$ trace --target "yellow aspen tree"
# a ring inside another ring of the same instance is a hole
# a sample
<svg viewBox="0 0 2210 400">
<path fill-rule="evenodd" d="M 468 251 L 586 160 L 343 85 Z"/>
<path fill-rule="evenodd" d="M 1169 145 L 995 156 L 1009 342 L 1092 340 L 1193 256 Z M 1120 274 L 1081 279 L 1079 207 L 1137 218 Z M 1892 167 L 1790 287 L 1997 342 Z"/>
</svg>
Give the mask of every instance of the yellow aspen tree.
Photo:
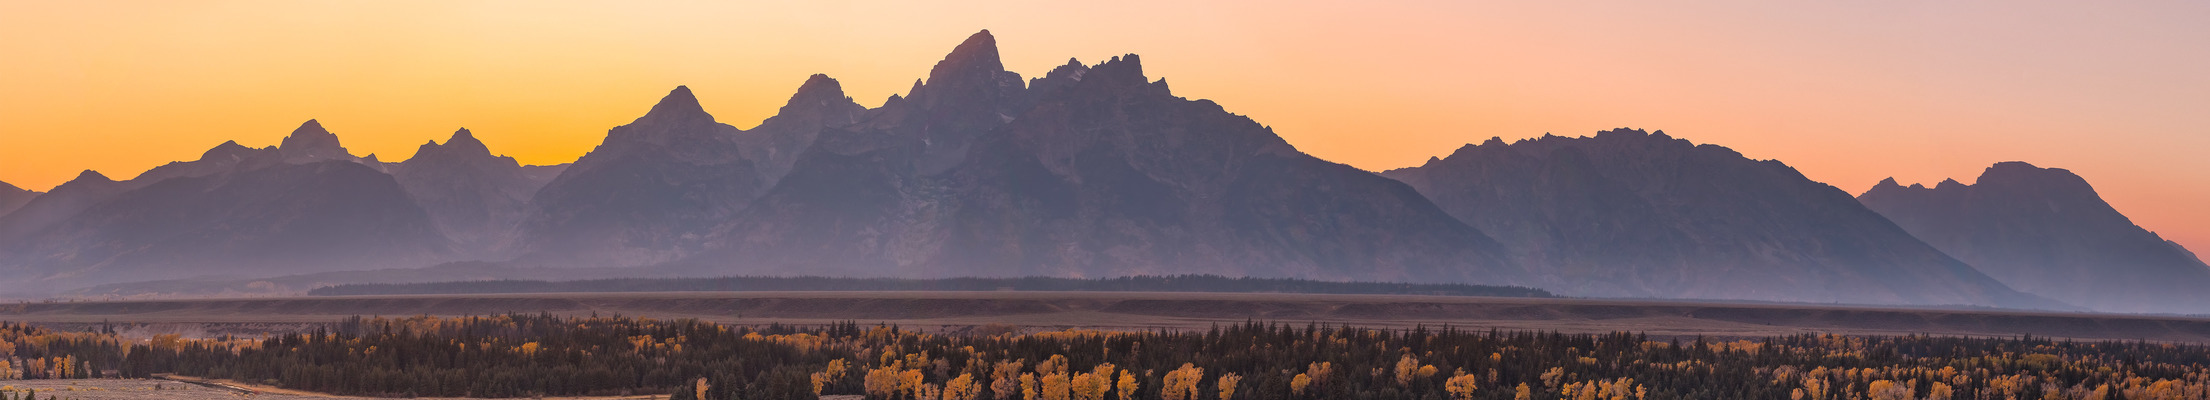
<svg viewBox="0 0 2210 400">
<path fill-rule="evenodd" d="M 1019 378 L 1024 362 L 1015 360 L 998 363 L 992 370 L 993 380 L 990 387 L 995 400 L 1008 400 L 1013 396 L 1021 391 L 1021 387 Z"/>
<path fill-rule="evenodd" d="M 1312 380 L 1309 375 L 1301 373 L 1296 375 L 1290 380 L 1290 384 L 1293 394 L 1302 395 L 1311 384 Z"/>
<path fill-rule="evenodd" d="M 870 369 L 863 379 L 863 392 L 872 397 L 890 398 L 896 396 L 900 389 L 902 364 L 898 362 L 893 362 L 889 365 L 878 368 Z"/>
<path fill-rule="evenodd" d="M 1174 371 L 1170 371 L 1163 379 L 1162 398 L 1166 400 L 1196 400 L 1199 396 L 1198 386 L 1204 376 L 1203 369 L 1186 362 Z"/>
<path fill-rule="evenodd" d="M 1113 391 L 1115 382 L 1114 377 L 1118 367 L 1109 363 L 1104 363 L 1093 367 L 1091 374 L 1098 380 L 1099 388 L 1099 399 L 1104 399 L 1104 394 Z"/>
<path fill-rule="evenodd" d="M 1807 377 L 1802 380 L 1803 385 L 1803 389 L 1811 400 L 1825 400 L 1826 392 L 1826 380 L 1819 378 L 1815 378 Z M 1815 376 L 1819 370 L 1814 370 Z"/>
<path fill-rule="evenodd" d="M 1094 373 L 1077 373 L 1069 379 L 1069 389 L 1071 400 L 1104 400 L 1105 394 L 1109 387 L 1108 379 L 1101 377 Z"/>
<path fill-rule="evenodd" d="M 1238 389 L 1242 378 L 1239 374 L 1233 373 L 1226 373 L 1217 378 L 1216 385 L 1219 391 L 1219 400 L 1231 400 Z"/>
<path fill-rule="evenodd" d="M 942 400 L 976 400 L 980 390 L 980 384 L 974 380 L 973 375 L 964 373 L 946 382 L 943 389 Z"/>
<path fill-rule="evenodd" d="M 1473 398 L 1474 391 L 1478 388 L 1477 383 L 1478 377 L 1474 375 L 1470 375 L 1460 374 L 1445 381 L 1445 388 L 1446 392 L 1451 393 L 1454 399 L 1467 400 Z"/>
<path fill-rule="evenodd" d="M 1052 373 L 1041 378 L 1040 382 L 1041 390 L 1041 398 L 1044 400 L 1070 400 L 1071 390 L 1071 386 L 1070 377 L 1063 373 Z"/>
<path fill-rule="evenodd" d="M 1132 400 L 1140 385 L 1135 375 L 1132 371 L 1122 371 L 1117 384 L 1115 390 L 1120 400 Z"/>
<path fill-rule="evenodd" d="M 836 381 L 841 380 L 847 369 L 844 359 L 836 359 L 831 361 L 824 367 L 823 371 L 816 372 L 811 375 L 811 381 L 812 389 L 815 395 L 821 395 L 827 384 Z"/>
<path fill-rule="evenodd" d="M 1408 354 L 1401 357 L 1395 366 L 1396 382 L 1401 386 L 1409 386 L 1414 378 L 1420 365 L 1418 361 Z"/>
<path fill-rule="evenodd" d="M 1308 365 L 1307 375 L 1309 375 L 1315 385 L 1325 386 L 1331 378 L 1333 367 L 1331 362 L 1316 362 Z"/>
<path fill-rule="evenodd" d="M 1951 400 L 1953 393 L 1952 386 L 1941 382 L 1932 382 L 1926 400 Z"/>
<path fill-rule="evenodd" d="M 1024 400 L 1038 400 L 1039 390 L 1036 379 L 1034 374 L 1030 373 L 1023 373 L 1020 377 L 1020 383 L 1021 391 Z"/>
<path fill-rule="evenodd" d="M 1035 373 L 1049 375 L 1047 374 L 1058 373 L 1063 374 L 1068 372 L 1068 362 L 1064 356 L 1058 355 L 1052 355 L 1046 360 L 1037 364 L 1035 368 Z"/>
<path fill-rule="evenodd" d="M 1530 387 L 1525 383 L 1521 383 L 1516 386 L 1514 400 L 1532 400 L 1532 392 Z"/>
<path fill-rule="evenodd" d="M 707 378 L 701 377 L 694 382 L 694 399 L 700 399 L 702 400 L 707 398 L 707 393 L 710 388 Z"/>
<path fill-rule="evenodd" d="M 924 376 L 921 370 L 916 369 L 900 371 L 898 378 L 899 386 L 900 391 L 910 394 L 916 398 L 923 398 L 920 394 L 921 387 L 923 383 Z"/>
<path fill-rule="evenodd" d="M 1582 389 L 1576 393 L 1575 400 L 1598 400 L 1599 396 L 1603 393 L 1595 382 L 1591 382 L 1580 387 Z"/>
</svg>

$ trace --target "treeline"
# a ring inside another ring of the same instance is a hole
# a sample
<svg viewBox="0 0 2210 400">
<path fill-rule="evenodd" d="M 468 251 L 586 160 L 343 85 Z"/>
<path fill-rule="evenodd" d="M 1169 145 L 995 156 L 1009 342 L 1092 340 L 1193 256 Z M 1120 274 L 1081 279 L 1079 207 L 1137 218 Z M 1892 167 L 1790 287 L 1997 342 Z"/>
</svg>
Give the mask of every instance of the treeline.
<svg viewBox="0 0 2210 400">
<path fill-rule="evenodd" d="M 2196 345 L 2132 342 L 2075 342 L 2026 337 L 2012 338 L 1785 336 L 1750 341 L 1658 340 L 1632 333 L 1589 335 L 1440 328 L 1381 330 L 1334 326 L 1245 323 L 1198 331 L 1052 331 L 1026 334 L 942 335 L 846 322 L 823 327 L 735 327 L 691 320 L 508 315 L 458 318 L 353 319 L 313 332 L 258 338 L 185 339 L 171 335 L 126 342 L 107 332 L 63 333 L 16 325 L 0 327 L 11 374 L 25 378 L 109 376 L 142 377 L 163 373 L 227 379 L 345 395 L 517 397 L 587 395 L 664 394 L 673 399 L 811 399 L 826 394 L 860 394 L 872 399 L 991 400 L 1474 399 L 1791 399 L 1795 400 L 2006 399 L 2210 399 L 2210 349 Z"/>
<path fill-rule="evenodd" d="M 320 296 L 357 295 L 604 292 L 733 291 L 1061 291 L 1293 293 L 1332 294 L 1387 294 L 1508 297 L 1556 297 L 1545 290 L 1525 287 L 1458 284 L 1432 284 L 1316 281 L 1310 280 L 1238 277 L 1234 278 L 1211 275 L 1177 275 L 1085 279 L 1038 277 L 1012 278 L 958 278 L 936 279 L 798 277 L 642 278 L 559 281 L 521 280 L 497 280 L 385 284 L 347 284 L 312 289 L 308 294 Z"/>
</svg>

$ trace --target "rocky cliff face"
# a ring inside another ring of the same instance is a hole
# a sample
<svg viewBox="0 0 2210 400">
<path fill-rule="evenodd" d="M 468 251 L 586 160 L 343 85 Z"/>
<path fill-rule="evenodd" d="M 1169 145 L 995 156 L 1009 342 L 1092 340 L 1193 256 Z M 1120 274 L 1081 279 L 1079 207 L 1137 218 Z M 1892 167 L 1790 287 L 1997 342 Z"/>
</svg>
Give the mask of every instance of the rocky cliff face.
<svg viewBox="0 0 2210 400">
<path fill-rule="evenodd" d="M 1548 272 L 1542 287 L 1572 295 L 1729 299 L 1892 304 L 1955 304 L 2048 307 L 2057 305 L 2019 293 L 1929 246 L 1835 188 L 1808 179 L 1780 162 L 1752 160 L 1718 145 L 1697 145 L 1664 134 L 1622 129 L 1579 138 L 1550 136 L 1508 144 L 1496 138 L 1419 166 L 1383 173 L 1413 186 L 1454 216 L 1500 240 L 1521 262 Z"/>
<path fill-rule="evenodd" d="M 1073 61 L 1026 85 L 999 66 L 993 39 L 984 31 L 963 43 L 907 96 L 893 98 L 849 127 L 825 130 L 775 189 L 715 231 L 712 251 L 684 262 L 709 271 L 921 276 L 974 275 L 1108 276 L 1149 273 L 1194 273 L 1348 279 L 1514 283 L 1526 281 L 1528 273 L 1505 262 L 1497 245 L 1478 231 L 1452 220 L 1408 187 L 1377 175 L 1303 155 L 1264 127 L 1208 101 L 1175 98 L 1163 81 L 1148 81 L 1136 56 L 1122 57 L 1091 67 Z"/>
<path fill-rule="evenodd" d="M 1858 197 L 1861 202 L 1891 219 L 1917 237 L 2020 290 L 2103 311 L 2189 313 L 2210 313 L 2210 267 L 2189 251 L 2142 228 L 2105 202 L 2085 179 L 2064 169 L 2041 168 L 2022 162 L 2004 162 L 1988 168 L 1973 185 L 1947 180 L 1932 188 L 1920 185 L 1902 186 L 1890 178 Z"/>
</svg>

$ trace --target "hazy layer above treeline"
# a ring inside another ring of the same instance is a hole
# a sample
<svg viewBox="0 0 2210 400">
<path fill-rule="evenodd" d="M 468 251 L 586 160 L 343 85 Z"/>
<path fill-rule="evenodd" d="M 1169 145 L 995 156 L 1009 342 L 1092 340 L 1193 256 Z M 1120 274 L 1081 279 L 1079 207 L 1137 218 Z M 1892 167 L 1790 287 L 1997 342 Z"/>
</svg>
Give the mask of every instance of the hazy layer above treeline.
<svg viewBox="0 0 2210 400">
<path fill-rule="evenodd" d="M 1065 291 L 1368 294 L 1519 297 L 1557 297 L 1547 291 L 1525 287 L 1458 284 L 1422 284 L 1366 282 L 1332 282 L 1294 279 L 1234 278 L 1212 275 L 1178 275 L 1174 276 L 1137 276 L 1113 278 L 1052 278 L 1048 277 L 912 279 L 884 278 L 790 277 L 636 278 L 559 281 L 523 280 L 500 280 L 383 284 L 346 284 L 313 289 L 307 294 L 321 296 L 358 295 L 518 293 L 714 291 Z"/>
</svg>

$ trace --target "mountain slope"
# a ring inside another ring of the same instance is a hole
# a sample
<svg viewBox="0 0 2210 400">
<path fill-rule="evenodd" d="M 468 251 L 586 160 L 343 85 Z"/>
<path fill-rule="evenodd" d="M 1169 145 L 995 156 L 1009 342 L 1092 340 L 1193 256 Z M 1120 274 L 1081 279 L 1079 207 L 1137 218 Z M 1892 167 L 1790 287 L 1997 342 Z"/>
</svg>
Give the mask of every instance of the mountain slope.
<svg viewBox="0 0 2210 400">
<path fill-rule="evenodd" d="M 313 140 L 285 140 L 302 151 L 286 151 L 285 147 L 250 149 L 228 142 L 209 151 L 200 160 L 164 165 L 129 181 L 114 181 L 90 171 L 0 221 L 0 229 L 10 238 L 0 243 L 0 270 L 9 271 L 11 280 L 32 285 L 88 284 L 207 275 L 266 275 L 337 270 L 427 265 L 449 259 L 450 247 L 425 214 L 391 177 L 353 159 L 318 151 L 336 146 L 336 138 L 311 121 L 302 131 Z"/>
<path fill-rule="evenodd" d="M 106 201 L 128 189 L 127 184 L 112 179 L 96 171 L 86 170 L 77 177 L 58 186 L 45 194 L 33 198 L 15 211 L 0 217 L 0 255 L 5 255 L 10 245 L 20 242 L 49 227 L 61 223 L 94 206 Z"/>
<path fill-rule="evenodd" d="M 703 237 L 714 225 L 727 220 L 778 182 L 796 154 L 812 144 L 813 136 L 825 126 L 849 123 L 861 108 L 844 96 L 837 82 L 818 75 L 808 80 L 781 113 L 750 132 L 717 121 L 702 109 L 688 87 L 678 87 L 635 122 L 612 129 L 603 143 L 559 174 L 533 197 L 533 206 L 521 226 L 519 250 L 524 262 L 573 266 L 631 266 L 671 261 L 704 248 Z"/>
<path fill-rule="evenodd" d="M 2138 226 L 2101 199 L 2085 179 L 2064 169 L 2041 168 L 2022 162 L 2003 162 L 1990 167 L 1970 186 L 1950 179 L 1931 189 L 1918 184 L 1905 188 L 1889 178 L 1860 196 L 1859 200 L 1925 241 L 2020 290 L 2103 311 L 2193 313 L 2210 311 L 2210 267 L 2186 249 Z"/>
<path fill-rule="evenodd" d="M 1518 283 L 1528 275 L 1502 260 L 1496 244 L 1476 230 L 1452 220 L 1410 188 L 1380 176 L 1304 155 L 1262 126 L 1208 101 L 1174 97 L 1163 82 L 1148 81 L 1136 56 L 1121 57 L 1092 67 L 1070 62 L 1026 86 L 999 65 L 993 37 L 983 31 L 960 45 L 909 96 L 895 97 L 850 128 L 826 130 L 778 187 L 719 230 L 716 251 L 689 261 L 694 267 L 721 270 L 917 276 L 980 275 L 1110 276 L 1149 273 L 1195 273 L 1306 278 Z"/>
<path fill-rule="evenodd" d="M 24 205 L 40 194 L 39 192 L 22 189 L 11 184 L 0 182 L 0 217 L 4 217 L 8 214 Z"/>
<path fill-rule="evenodd" d="M 443 145 L 433 141 L 420 146 L 414 156 L 389 168 L 393 176 L 409 196 L 426 211 L 442 233 L 470 258 L 488 259 L 499 256 L 497 250 L 507 245 L 528 208 L 528 201 L 551 178 L 531 173 L 512 158 L 495 155 L 467 129 L 459 129 Z"/>
<path fill-rule="evenodd" d="M 1550 136 L 1507 144 L 1498 139 L 1461 148 L 1447 158 L 1383 173 L 1413 186 L 1457 218 L 1496 237 L 1522 261 L 1550 272 L 1544 287 L 1570 295 L 1694 298 L 1893 304 L 1959 304 L 2024 307 L 2055 307 L 2047 301 L 2018 293 L 1920 241 L 1835 188 L 1810 180 L 1778 161 L 1754 161 L 1721 146 L 1693 144 L 1664 134 L 1622 129 L 1580 138 Z"/>
</svg>

